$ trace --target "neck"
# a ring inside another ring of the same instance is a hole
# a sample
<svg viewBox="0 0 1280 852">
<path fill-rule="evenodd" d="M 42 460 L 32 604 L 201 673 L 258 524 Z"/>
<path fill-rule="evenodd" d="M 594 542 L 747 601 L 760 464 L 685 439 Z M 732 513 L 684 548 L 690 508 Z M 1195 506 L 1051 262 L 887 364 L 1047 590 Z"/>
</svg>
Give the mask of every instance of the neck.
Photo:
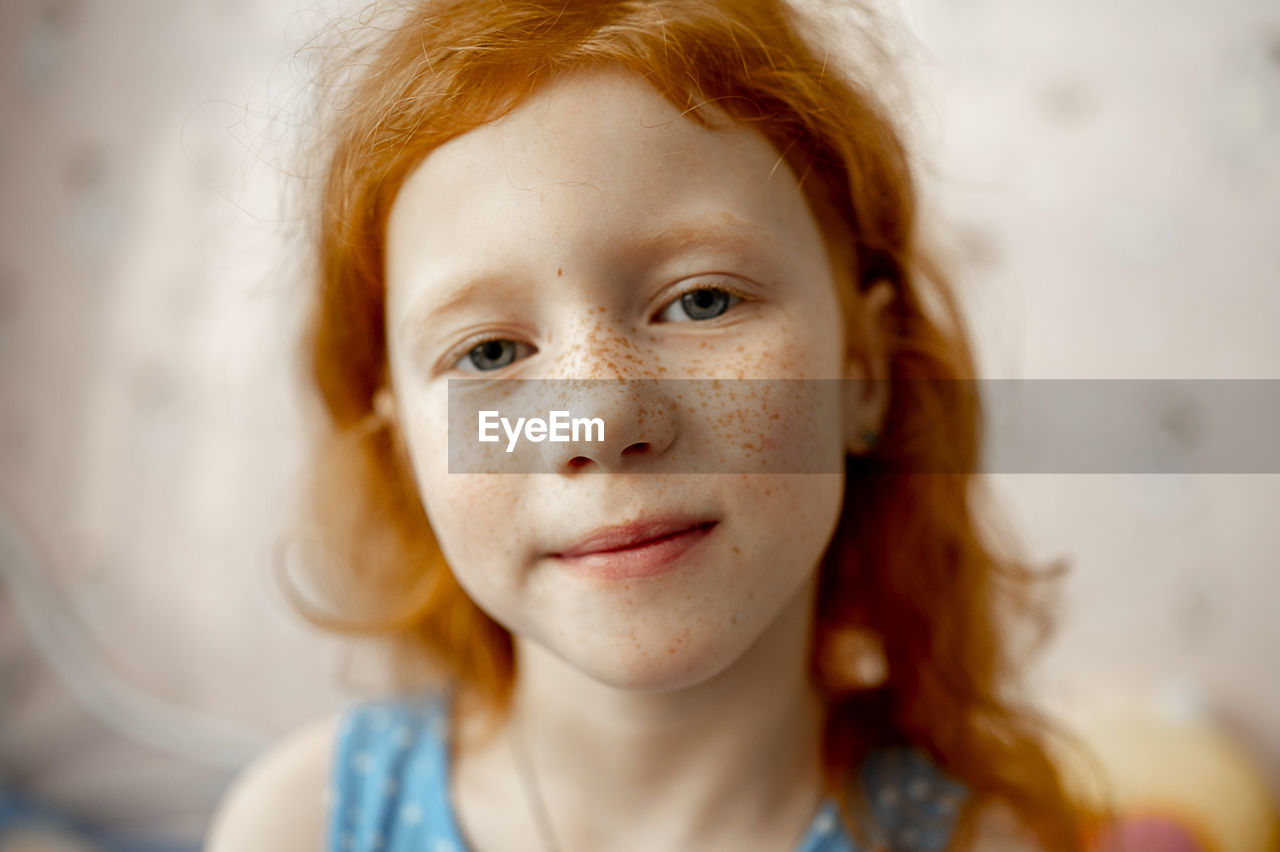
<svg viewBox="0 0 1280 852">
<path fill-rule="evenodd" d="M 523 741 L 546 813 L 560 850 L 606 849 L 622 835 L 630 848 L 696 849 L 749 848 L 788 850 L 797 845 L 822 797 L 820 750 L 822 704 L 808 681 L 808 644 L 812 627 L 814 582 L 806 584 L 748 651 L 726 670 L 694 686 L 666 692 L 641 692 L 611 687 L 592 679 L 532 642 L 517 640 L 519 672 L 510 723 Z M 745 846 L 741 837 L 759 838 Z"/>
</svg>

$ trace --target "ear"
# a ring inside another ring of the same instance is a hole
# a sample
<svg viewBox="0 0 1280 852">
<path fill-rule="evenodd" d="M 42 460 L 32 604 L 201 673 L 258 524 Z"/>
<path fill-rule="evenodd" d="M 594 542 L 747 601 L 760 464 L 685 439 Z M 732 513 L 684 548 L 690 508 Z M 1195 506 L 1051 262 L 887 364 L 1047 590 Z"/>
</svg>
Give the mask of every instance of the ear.
<svg viewBox="0 0 1280 852">
<path fill-rule="evenodd" d="M 853 327 L 848 329 L 849 341 L 846 354 L 844 392 L 843 396 L 846 452 L 857 455 L 868 452 L 879 442 L 889 402 L 888 359 L 885 329 L 886 312 L 894 297 L 893 287 L 888 281 L 880 280 L 859 295 Z"/>
<path fill-rule="evenodd" d="M 412 472 L 412 465 L 407 446 L 400 424 L 398 407 L 393 390 L 389 384 L 381 387 L 375 392 L 372 398 L 373 415 L 390 434 L 394 444 L 394 450 L 398 460 L 406 472 Z"/>
</svg>

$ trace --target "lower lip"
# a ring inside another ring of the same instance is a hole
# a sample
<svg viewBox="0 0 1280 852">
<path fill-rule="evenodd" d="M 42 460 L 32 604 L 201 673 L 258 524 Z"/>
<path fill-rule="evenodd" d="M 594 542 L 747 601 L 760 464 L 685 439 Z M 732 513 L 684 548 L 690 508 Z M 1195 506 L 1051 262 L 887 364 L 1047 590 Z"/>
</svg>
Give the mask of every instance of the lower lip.
<svg viewBox="0 0 1280 852">
<path fill-rule="evenodd" d="M 670 537 L 654 540 L 635 547 L 570 557 L 554 557 L 556 561 L 570 569 L 594 577 L 611 580 L 634 579 L 659 576 L 677 568 L 681 558 L 707 538 L 718 524 L 714 522 L 708 525 L 695 527 Z"/>
</svg>

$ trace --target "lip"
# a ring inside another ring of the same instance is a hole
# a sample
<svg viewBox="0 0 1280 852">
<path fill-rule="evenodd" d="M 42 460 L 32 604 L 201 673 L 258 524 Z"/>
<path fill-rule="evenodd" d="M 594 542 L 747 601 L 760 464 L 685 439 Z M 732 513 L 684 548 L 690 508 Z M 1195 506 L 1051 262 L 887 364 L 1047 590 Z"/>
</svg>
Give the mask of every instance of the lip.
<svg viewBox="0 0 1280 852">
<path fill-rule="evenodd" d="M 566 550 L 550 554 L 552 558 L 573 569 L 608 579 L 626 579 L 657 575 L 674 568 L 679 558 L 707 538 L 719 523 L 713 519 L 688 517 L 666 517 L 648 519 L 598 530 L 588 535 Z"/>
</svg>

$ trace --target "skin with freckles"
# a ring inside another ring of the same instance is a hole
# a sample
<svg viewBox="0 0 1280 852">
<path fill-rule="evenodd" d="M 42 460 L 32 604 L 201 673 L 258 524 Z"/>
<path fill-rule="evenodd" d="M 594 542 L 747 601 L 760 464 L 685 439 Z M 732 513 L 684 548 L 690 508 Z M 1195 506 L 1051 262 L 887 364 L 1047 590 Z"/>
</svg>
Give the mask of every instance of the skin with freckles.
<svg viewBox="0 0 1280 852">
<path fill-rule="evenodd" d="M 958 848 L 996 849 L 979 817 L 1002 801 L 1052 849 L 1081 848 L 1081 819 L 1050 753 L 1053 725 L 1019 698 L 1017 636 L 1049 627 L 1035 569 L 993 539 L 980 487 L 981 399 L 948 391 L 978 372 L 948 271 L 922 231 L 918 178 L 894 100 L 879 96 L 898 34 L 890 20 L 787 0 L 434 0 L 371 5 L 318 38 L 316 118 L 304 143 L 313 298 L 303 337 L 307 382 L 321 406 L 303 496 L 305 588 L 280 572 L 299 612 L 316 627 L 386 642 L 389 686 L 415 705 L 422 690 L 449 700 L 446 777 L 434 778 L 457 826 L 405 818 L 406 839 L 443 828 L 467 852 L 778 852 L 794 850 L 826 797 L 856 838 L 880 792 L 861 783 L 866 758 L 883 746 L 911 744 L 975 795 L 959 816 Z M 403 843 L 395 818 L 406 788 L 337 760 L 346 713 L 270 757 L 231 804 L 213 847 L 221 852 L 318 848 L 325 818 L 363 819 L 369 846 Z M 600 418 L 606 441 L 479 442 L 478 410 L 516 418 Z M 857 51 L 838 62 L 845 23 L 857 29 Z M 956 476 L 897 475 L 943 464 Z"/>
<path fill-rule="evenodd" d="M 532 725 L 556 715 L 534 707 L 573 703 L 613 707 L 620 718 L 651 720 L 682 701 L 680 719 L 714 723 L 726 700 L 752 696 L 760 719 L 787 745 L 769 757 L 808 777 L 791 821 L 771 819 L 770 832 L 802 828 L 817 800 L 818 701 L 806 692 L 804 672 L 817 567 L 835 529 L 843 500 L 844 475 L 680 475 L 702 453 L 742 459 L 798 435 L 821 456 L 843 459 L 849 426 L 866 412 L 837 410 L 817 421 L 784 382 L 727 386 L 712 404 L 682 396 L 667 383 L 592 381 L 573 402 L 611 424 L 605 443 L 537 444 L 552 475 L 448 474 L 448 379 L 836 379 L 863 376 L 861 363 L 849 360 L 834 275 L 819 225 L 790 169 L 761 134 L 739 125 L 694 123 L 638 78 L 600 70 L 561 79 L 500 120 L 458 137 L 431 152 L 403 184 L 389 216 L 386 255 L 388 349 L 398 422 L 426 511 L 449 565 L 468 594 L 515 637 L 519 670 L 516 707 Z M 622 580 L 571 570 L 552 556 L 602 527 L 670 513 L 717 523 L 665 573 Z M 607 814 L 609 795 L 596 784 L 590 807 Z M 634 810 L 647 800 L 618 789 L 618 800 Z M 739 761 L 763 759 L 727 738 Z M 703 841 L 731 839 L 721 820 Z M 698 775 L 687 792 L 720 790 Z M 549 721 L 540 742 L 558 737 Z M 668 726 L 666 745 L 679 743 Z"/>
</svg>

